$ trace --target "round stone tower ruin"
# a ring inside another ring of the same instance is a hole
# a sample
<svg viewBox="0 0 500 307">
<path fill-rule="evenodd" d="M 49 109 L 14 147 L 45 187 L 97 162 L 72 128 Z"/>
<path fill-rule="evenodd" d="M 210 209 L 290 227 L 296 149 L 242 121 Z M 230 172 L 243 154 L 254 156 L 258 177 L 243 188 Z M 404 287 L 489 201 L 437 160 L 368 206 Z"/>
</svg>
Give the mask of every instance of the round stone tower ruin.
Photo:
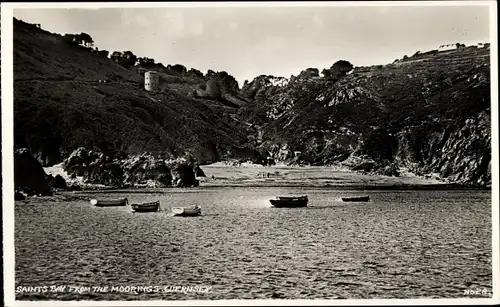
<svg viewBox="0 0 500 307">
<path fill-rule="evenodd" d="M 145 73 L 145 83 L 144 85 L 146 90 L 150 92 L 157 92 L 159 89 L 159 74 L 155 71 L 149 71 Z"/>
<path fill-rule="evenodd" d="M 218 78 L 215 76 L 213 76 L 207 81 L 206 86 L 206 92 L 208 93 L 209 97 L 216 99 L 220 99 L 221 95 L 221 90 Z"/>
</svg>

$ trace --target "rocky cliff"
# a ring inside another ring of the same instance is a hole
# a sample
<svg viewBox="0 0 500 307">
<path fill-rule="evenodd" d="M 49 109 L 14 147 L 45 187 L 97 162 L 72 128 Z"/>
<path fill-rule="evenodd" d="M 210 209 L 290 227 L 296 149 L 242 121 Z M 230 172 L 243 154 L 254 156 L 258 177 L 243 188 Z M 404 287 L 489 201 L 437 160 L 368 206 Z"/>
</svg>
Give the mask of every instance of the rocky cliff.
<svg viewBox="0 0 500 307">
<path fill-rule="evenodd" d="M 66 43 L 61 35 L 50 33 L 32 25 L 14 20 L 14 138 L 16 148 L 27 148 L 43 166 L 64 162 L 66 170 L 75 176 L 84 177 L 87 182 L 119 186 L 151 182 L 159 186 L 191 186 L 197 184 L 193 170 L 194 165 L 226 160 L 249 161 L 262 164 L 283 161 L 292 164 L 327 165 L 342 165 L 356 171 L 394 176 L 407 172 L 425 176 L 436 176 L 454 183 L 483 186 L 491 184 L 490 49 L 469 47 L 443 52 L 416 53 L 387 65 L 358 67 L 343 59 L 324 69 L 308 68 L 290 78 L 262 75 L 244 84 L 240 91 L 237 81 L 226 72 L 209 71 L 205 74 L 178 64 L 168 66 L 143 58 L 140 65 L 125 67 L 113 59 L 96 52 Z M 144 72 L 150 69 L 157 70 L 162 77 L 162 89 L 157 94 L 144 91 Z M 188 156 L 193 158 L 190 162 L 169 162 Z"/>
<path fill-rule="evenodd" d="M 115 158 L 108 156 L 101 152 L 94 150 L 88 150 L 84 148 L 78 148 L 64 161 L 63 166 L 65 171 L 74 178 L 79 176 L 85 184 L 99 184 L 111 187 L 189 187 L 198 186 L 199 182 L 196 178 L 197 173 L 201 174 L 202 170 L 192 157 L 185 157 L 174 159 L 170 159 L 157 155 L 149 153 L 143 153 L 139 155 L 132 155 L 119 158 Z"/>
<path fill-rule="evenodd" d="M 153 94 L 144 90 L 144 80 L 140 67 L 123 67 L 113 60 L 89 49 L 67 43 L 61 35 L 51 33 L 22 21 L 14 20 L 14 139 L 16 148 L 28 148 L 42 165 L 48 166 L 60 163 L 79 147 L 97 150 L 111 157 L 119 157 L 125 155 L 138 155 L 146 151 L 174 158 L 190 153 L 201 163 L 221 160 L 226 152 L 248 142 L 246 130 L 227 114 L 235 111 L 236 106 L 218 97 L 195 98 L 190 95 L 195 89 L 206 86 L 206 76 L 194 70 L 187 70 L 182 65 L 166 66 L 158 64 L 151 68 L 160 70 L 165 86 L 161 92 Z M 228 73 L 213 73 L 220 78 L 221 93 L 226 97 L 237 95 L 238 85 Z"/>
<path fill-rule="evenodd" d="M 242 93 L 255 100 L 256 106 L 239 111 L 240 118 L 261 125 L 262 142 L 258 145 L 278 160 L 312 165 L 341 164 L 355 170 L 388 175 L 395 175 L 408 171 L 421 175 L 436 175 L 451 182 L 482 186 L 491 184 L 490 163 L 491 159 L 490 90 L 490 77 L 489 48 L 478 49 L 473 46 L 453 51 L 408 58 L 386 66 L 354 67 L 344 63 L 334 65 L 320 77 L 317 69 L 308 69 L 289 79 L 277 78 L 273 76 L 260 76 L 244 85 Z"/>
<path fill-rule="evenodd" d="M 20 193 L 22 192 L 29 196 L 44 196 L 51 195 L 52 193 L 49 186 L 48 178 L 41 165 L 33 156 L 29 150 L 25 148 L 20 148 L 14 152 L 14 178 L 16 194 L 16 198 L 21 197 Z"/>
</svg>

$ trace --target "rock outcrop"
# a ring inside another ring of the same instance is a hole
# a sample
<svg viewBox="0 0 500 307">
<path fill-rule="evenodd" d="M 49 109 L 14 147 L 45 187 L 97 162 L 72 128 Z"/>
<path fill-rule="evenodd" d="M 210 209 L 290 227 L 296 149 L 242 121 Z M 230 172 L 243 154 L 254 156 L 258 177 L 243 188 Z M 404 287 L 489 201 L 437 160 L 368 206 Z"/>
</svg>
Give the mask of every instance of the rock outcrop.
<svg viewBox="0 0 500 307">
<path fill-rule="evenodd" d="M 206 79 L 205 91 L 196 90 L 193 96 L 200 98 L 209 98 L 224 101 L 234 106 L 239 107 L 243 106 L 247 104 L 247 102 L 243 96 L 242 98 L 239 94 L 240 89 L 238 84 L 234 77 L 230 75 L 226 72 L 222 71 L 223 72 L 211 72 L 207 74 Z"/>
<path fill-rule="evenodd" d="M 54 179 L 54 188 L 61 189 L 65 189 L 67 188 L 67 184 L 64 178 L 60 175 L 56 175 Z"/>
<path fill-rule="evenodd" d="M 47 180 L 47 176 L 42 166 L 31 153 L 28 149 L 24 148 L 16 150 L 14 154 L 14 180 L 16 191 L 23 192 L 29 196 L 46 196 L 52 194 Z"/>
<path fill-rule="evenodd" d="M 124 179 L 126 185 L 146 184 L 151 184 L 157 187 L 167 187 L 171 185 L 172 177 L 170 170 L 161 158 L 153 156 L 147 153 L 145 153 L 138 156 L 132 157 L 122 162 L 125 174 Z"/>
<path fill-rule="evenodd" d="M 21 201 L 26 199 L 26 198 L 22 192 L 16 190 L 14 196 L 14 200 L 17 201 Z"/>
<path fill-rule="evenodd" d="M 102 184 L 107 186 L 122 187 L 124 180 L 124 172 L 120 164 L 115 161 L 110 157 L 105 155 L 101 152 L 90 150 L 80 147 L 73 152 L 64 163 L 63 166 L 66 172 L 71 176 L 83 177 L 83 179 L 86 183 L 95 184 Z"/>
<path fill-rule="evenodd" d="M 440 177 L 456 183 L 484 186 L 491 186 L 491 122 L 489 113 L 481 112 L 476 116 L 468 118 L 457 128 L 455 124 L 447 127 L 428 124 L 413 127 L 398 133 L 399 147 L 395 157 L 401 167 L 405 167 L 418 174 L 437 173 Z"/>
<path fill-rule="evenodd" d="M 59 189 L 63 190 L 68 188 L 68 186 L 65 179 L 60 175 L 56 175 L 55 177 L 50 174 L 46 176 L 48 184 L 51 189 Z"/>
<path fill-rule="evenodd" d="M 171 170 L 172 178 L 172 186 L 177 187 L 195 187 L 199 185 L 199 181 L 196 178 L 195 170 L 193 165 L 186 160 L 181 158 L 175 160 L 167 161 L 167 164 Z"/>
<path fill-rule="evenodd" d="M 199 165 L 195 165 L 194 167 L 195 177 L 206 177 L 206 176 L 204 172 Z"/>
<path fill-rule="evenodd" d="M 97 184 L 114 187 L 191 187 L 198 186 L 199 182 L 196 178 L 197 175 L 204 175 L 202 170 L 196 163 L 196 161 L 189 161 L 183 158 L 173 159 L 165 159 L 160 156 L 148 153 L 126 157 L 119 159 L 117 158 L 113 159 L 98 151 L 81 148 L 77 148 L 64 163 L 64 168 L 70 175 L 82 177 L 84 183 Z"/>
</svg>

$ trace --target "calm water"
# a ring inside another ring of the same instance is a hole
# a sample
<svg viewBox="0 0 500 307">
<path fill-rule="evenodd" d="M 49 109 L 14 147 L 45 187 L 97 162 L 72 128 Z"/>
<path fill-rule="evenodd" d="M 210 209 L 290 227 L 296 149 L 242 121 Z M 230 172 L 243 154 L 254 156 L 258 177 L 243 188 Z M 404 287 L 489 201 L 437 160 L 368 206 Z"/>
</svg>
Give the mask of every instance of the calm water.
<svg viewBox="0 0 500 307">
<path fill-rule="evenodd" d="M 16 286 L 67 286 L 64 290 L 33 293 L 19 292 L 16 299 L 149 300 L 280 298 L 291 299 L 368 298 L 467 298 L 463 291 L 487 289 L 491 295 L 491 193 L 486 191 L 341 191 L 322 189 L 248 188 L 163 189 L 164 195 L 137 192 L 88 194 L 88 198 L 127 196 L 131 202 L 161 199 L 162 211 L 155 213 L 132 213 L 129 207 L 98 208 L 91 205 L 89 201 L 16 203 L 15 216 Z M 309 207 L 292 209 L 271 207 L 268 200 L 275 195 L 291 194 L 309 194 Z M 196 204 L 202 205 L 202 217 L 174 217 L 169 214 L 170 207 Z M 210 286 L 209 292 L 166 292 L 164 287 L 178 286 Z M 111 291 L 112 286 L 151 286 L 159 292 L 133 293 L 125 289 Z M 370 203 L 342 203 L 340 196 L 370 194 Z M 70 292 L 69 286 L 108 286 L 107 292 L 84 289 L 81 294 Z"/>
</svg>

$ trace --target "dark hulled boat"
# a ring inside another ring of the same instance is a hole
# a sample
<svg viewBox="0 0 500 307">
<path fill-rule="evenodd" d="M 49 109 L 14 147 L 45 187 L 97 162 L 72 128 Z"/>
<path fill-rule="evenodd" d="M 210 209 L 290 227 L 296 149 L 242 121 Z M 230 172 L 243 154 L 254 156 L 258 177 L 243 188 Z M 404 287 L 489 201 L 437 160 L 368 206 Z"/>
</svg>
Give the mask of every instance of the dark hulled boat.
<svg viewBox="0 0 500 307">
<path fill-rule="evenodd" d="M 359 196 L 357 197 L 342 197 L 342 201 L 347 202 L 368 202 L 370 200 L 369 196 Z"/>
<path fill-rule="evenodd" d="M 297 197 L 276 197 L 276 199 L 272 199 L 270 200 L 271 204 L 275 207 L 284 207 L 288 208 L 303 207 L 307 207 L 308 201 L 308 197 L 306 196 L 301 196 Z"/>
<path fill-rule="evenodd" d="M 160 201 L 153 201 L 155 202 L 151 202 L 136 204 L 131 204 L 132 210 L 135 212 L 155 212 L 159 210 L 160 205 Z"/>
</svg>

